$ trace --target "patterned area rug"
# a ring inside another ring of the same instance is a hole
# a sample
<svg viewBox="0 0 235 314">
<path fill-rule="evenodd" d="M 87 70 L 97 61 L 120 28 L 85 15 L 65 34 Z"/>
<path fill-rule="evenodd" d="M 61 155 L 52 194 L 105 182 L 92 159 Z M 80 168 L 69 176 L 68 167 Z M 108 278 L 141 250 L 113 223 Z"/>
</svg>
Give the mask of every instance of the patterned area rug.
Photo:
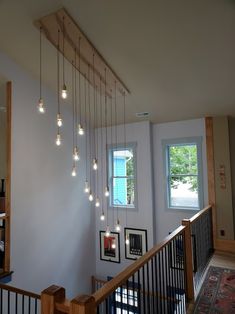
<svg viewBox="0 0 235 314">
<path fill-rule="evenodd" d="M 212 313 L 235 314 L 235 270 L 227 269 L 216 267 L 210 266 L 204 282 L 200 291 L 199 295 L 197 299 L 196 305 L 193 313 L 198 313 L 202 314 L 207 313 Z"/>
</svg>

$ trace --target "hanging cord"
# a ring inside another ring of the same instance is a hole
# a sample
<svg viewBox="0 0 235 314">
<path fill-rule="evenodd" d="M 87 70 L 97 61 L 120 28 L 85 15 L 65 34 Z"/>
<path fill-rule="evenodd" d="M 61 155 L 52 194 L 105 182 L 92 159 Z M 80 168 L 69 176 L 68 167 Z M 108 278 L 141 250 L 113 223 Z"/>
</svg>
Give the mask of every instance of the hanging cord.
<svg viewBox="0 0 235 314">
<path fill-rule="evenodd" d="M 81 110 L 82 112 L 81 108 L 82 104 L 81 106 L 81 37 L 79 37 L 79 123 L 81 127 Z"/>
<path fill-rule="evenodd" d="M 78 140 L 77 129 L 78 113 L 77 106 L 78 108 L 77 93 L 77 67 L 76 69 L 77 65 L 77 51 L 75 47 L 75 83 L 74 81 L 75 87 L 75 144 L 77 148 L 78 144 Z"/>
<path fill-rule="evenodd" d="M 103 177 L 103 153 L 102 155 L 103 149 L 103 121 L 102 117 L 103 113 L 102 105 L 103 107 L 102 100 L 102 90 L 101 75 L 100 77 L 100 140 L 101 138 L 100 153 L 101 165 L 100 169 L 101 177 L 101 200 L 100 198 L 101 204 L 101 214 L 103 214 L 103 197 L 104 197 L 102 192 L 103 190 L 103 182 L 104 184 Z"/>
<path fill-rule="evenodd" d="M 92 185 L 91 179 L 92 177 L 91 173 L 92 171 L 92 156 L 91 149 L 92 145 L 91 140 L 91 111 L 90 94 L 90 83 L 88 85 L 88 102 L 89 118 L 89 159 L 90 163 L 89 161 L 90 167 L 90 190 Z M 90 82 L 90 65 L 89 63 L 88 74 L 88 81 Z"/>
<path fill-rule="evenodd" d="M 118 142 L 117 126 L 117 103 L 116 88 L 116 80 L 115 83 L 115 136 L 116 152 L 118 147 L 118 143 L 117 145 Z M 119 217 L 118 204 L 116 204 L 117 221 L 119 224 Z M 117 172 L 117 159 L 115 159 L 116 170 Z M 118 182 L 117 184 L 117 199 L 118 197 Z"/>
<path fill-rule="evenodd" d="M 112 90 L 110 90 L 111 95 L 110 100 L 110 112 L 111 110 L 110 117 L 110 121 L 111 127 L 110 125 L 111 133 L 111 146 L 112 152 L 111 157 L 112 155 L 111 159 L 112 175 L 114 181 L 114 161 L 113 156 L 114 152 L 113 139 L 113 105 Z M 114 199 L 114 185 L 112 180 L 112 194 L 110 194 L 112 198 L 111 206 L 113 207 L 113 229 L 115 229 L 115 217 L 114 212 L 115 208 Z"/>
<path fill-rule="evenodd" d="M 98 153 L 97 136 L 97 131 L 98 133 L 97 124 L 98 120 L 98 116 L 97 105 L 98 107 L 97 100 L 97 86 L 95 86 L 95 99 L 94 116 L 94 135 L 95 151 L 95 158 L 98 158 Z M 98 170 L 100 169 L 97 169 L 95 174 L 96 186 L 96 197 L 98 197 Z"/>
<path fill-rule="evenodd" d="M 108 160 L 107 143 L 107 94 L 106 77 L 106 67 L 105 69 L 105 131 L 106 145 L 105 149 L 106 157 L 105 155 L 106 159 L 106 186 L 108 189 Z"/>
<path fill-rule="evenodd" d="M 64 22 L 65 18 L 63 15 L 63 85 L 65 85 L 65 52 L 64 54 L 65 50 L 65 26 Z"/>
<path fill-rule="evenodd" d="M 87 107 L 86 109 L 87 103 L 87 78 L 85 73 L 84 78 L 84 91 L 85 91 L 84 95 L 85 115 L 85 128 L 88 129 L 87 124 Z M 86 162 L 85 160 L 86 166 L 86 182 L 87 180 L 88 173 L 87 160 L 87 156 L 88 158 L 87 153 L 87 145 L 88 143 L 87 134 L 85 134 L 86 136 Z"/>
<path fill-rule="evenodd" d="M 126 145 L 127 147 L 126 142 L 126 100 L 125 93 L 124 91 L 123 98 L 123 116 L 124 132 L 124 141 L 125 155 L 126 153 Z M 127 216 L 127 203 L 126 201 L 126 206 L 125 210 L 126 216 L 126 227 L 128 226 L 127 219 L 128 219 Z M 127 185 L 127 182 L 126 183 Z"/>
<path fill-rule="evenodd" d="M 95 127 L 96 111 L 96 93 L 95 76 L 95 67 L 94 69 L 95 61 L 95 55 L 93 52 L 93 87 L 94 93 L 93 97 L 94 113 L 94 130 L 93 137 L 94 145 L 94 149 L 93 156 L 95 160 L 97 158 L 96 153 L 96 144 L 95 131 Z"/>
<path fill-rule="evenodd" d="M 75 70 L 74 65 L 74 61 L 72 61 L 72 99 L 73 115 L 73 152 L 71 153 L 74 153 L 75 141 L 75 133 L 74 135 L 75 131 L 75 104 L 74 97 L 75 99 L 74 92 L 75 94 L 74 83 L 74 76 Z"/>
<path fill-rule="evenodd" d="M 57 52 L 57 103 L 58 107 L 57 114 L 60 115 L 60 54 L 59 50 L 60 44 L 60 30 L 58 30 L 58 35 Z M 57 129 L 57 133 L 60 134 L 60 129 L 58 125 Z"/>
<path fill-rule="evenodd" d="M 40 65 L 40 86 L 39 90 L 40 89 L 39 93 L 40 95 L 40 99 L 42 99 L 42 27 L 40 27 L 40 59 L 39 57 L 40 61 L 39 59 Z"/>
</svg>

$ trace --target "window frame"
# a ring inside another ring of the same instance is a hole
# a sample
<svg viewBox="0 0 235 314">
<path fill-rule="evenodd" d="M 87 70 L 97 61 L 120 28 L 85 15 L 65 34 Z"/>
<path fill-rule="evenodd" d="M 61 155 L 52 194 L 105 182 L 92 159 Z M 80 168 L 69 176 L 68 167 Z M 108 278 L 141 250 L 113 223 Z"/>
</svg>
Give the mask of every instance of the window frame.
<svg viewBox="0 0 235 314">
<path fill-rule="evenodd" d="M 108 205 L 109 209 L 114 209 L 114 208 L 135 210 L 138 208 L 137 185 L 137 143 L 135 142 L 128 142 L 128 143 L 111 144 L 107 145 L 107 151 L 108 157 L 107 155 L 108 165 L 108 178 L 110 193 Z M 113 151 L 118 150 L 129 150 L 127 149 L 132 149 L 133 153 L 134 173 L 133 179 L 134 183 L 134 205 L 114 205 L 113 202 L 113 179 L 116 178 L 131 178 L 127 176 L 113 176 Z"/>
<path fill-rule="evenodd" d="M 172 139 L 162 140 L 163 154 L 164 169 L 165 183 L 165 202 L 167 210 L 173 210 L 180 211 L 178 210 L 189 211 L 198 211 L 202 209 L 204 205 L 203 173 L 202 150 L 202 136 L 194 137 L 178 138 Z M 169 148 L 172 146 L 186 146 L 192 144 L 197 145 L 197 160 L 198 174 L 196 175 L 198 179 L 198 199 L 199 207 L 181 206 L 172 206 L 170 201 L 171 197 L 170 177 L 170 167 Z"/>
</svg>

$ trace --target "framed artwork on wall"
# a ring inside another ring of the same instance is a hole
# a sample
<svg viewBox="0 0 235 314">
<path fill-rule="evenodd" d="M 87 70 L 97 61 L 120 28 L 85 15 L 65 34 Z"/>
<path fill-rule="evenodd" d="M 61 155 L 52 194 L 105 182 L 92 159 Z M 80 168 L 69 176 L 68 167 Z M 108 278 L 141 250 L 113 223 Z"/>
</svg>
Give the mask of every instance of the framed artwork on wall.
<svg viewBox="0 0 235 314">
<path fill-rule="evenodd" d="M 125 240 L 128 236 L 129 242 L 129 244 L 125 244 L 125 258 L 128 259 L 136 260 L 147 252 L 147 230 L 142 229 L 126 228 L 124 230 L 125 236 Z"/>
<path fill-rule="evenodd" d="M 120 236 L 118 232 L 111 232 L 109 237 L 108 235 L 108 238 L 105 234 L 105 231 L 100 231 L 100 259 L 106 261 L 118 263 L 120 263 Z"/>
</svg>

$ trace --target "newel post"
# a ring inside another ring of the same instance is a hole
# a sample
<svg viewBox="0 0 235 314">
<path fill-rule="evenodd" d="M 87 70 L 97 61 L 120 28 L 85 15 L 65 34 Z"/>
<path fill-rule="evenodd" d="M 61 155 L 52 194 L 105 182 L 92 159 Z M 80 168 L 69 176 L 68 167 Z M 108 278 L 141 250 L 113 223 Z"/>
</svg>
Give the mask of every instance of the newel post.
<svg viewBox="0 0 235 314">
<path fill-rule="evenodd" d="M 190 220 L 186 219 L 183 219 L 182 221 L 182 225 L 186 227 L 185 230 L 185 254 L 186 280 L 187 298 L 190 300 L 194 300 L 194 283 L 193 264 L 193 253 L 192 248 L 191 231 Z"/>
<path fill-rule="evenodd" d="M 41 314 L 56 314 L 57 312 L 55 306 L 57 302 L 62 302 L 65 298 L 65 289 L 61 287 L 54 285 L 53 285 L 42 291 L 41 296 Z"/>
<path fill-rule="evenodd" d="M 93 296 L 86 295 L 82 295 L 77 297 L 70 302 L 70 310 L 69 314 L 96 314 L 96 309 L 95 300 Z"/>
</svg>

